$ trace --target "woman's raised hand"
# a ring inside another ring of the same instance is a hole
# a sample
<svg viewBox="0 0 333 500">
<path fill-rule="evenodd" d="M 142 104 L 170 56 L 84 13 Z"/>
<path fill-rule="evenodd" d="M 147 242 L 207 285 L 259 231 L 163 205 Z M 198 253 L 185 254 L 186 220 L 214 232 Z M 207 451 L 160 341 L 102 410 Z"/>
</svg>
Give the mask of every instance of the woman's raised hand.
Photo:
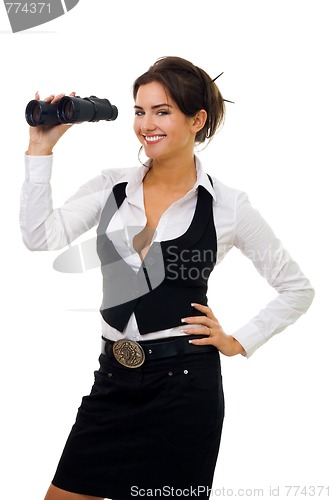
<svg viewBox="0 0 333 500">
<path fill-rule="evenodd" d="M 48 155 L 52 154 L 53 148 L 61 137 L 73 124 L 56 124 L 58 125 L 46 126 L 42 126 L 30 127 L 30 135 L 29 146 L 27 152 L 28 155 L 39 156 Z M 65 94 L 61 94 L 57 95 L 51 95 L 45 98 L 44 101 L 55 105 Z M 39 92 L 36 92 L 35 97 L 36 100 L 40 100 Z M 75 92 L 71 92 L 69 96 L 75 96 Z"/>
</svg>

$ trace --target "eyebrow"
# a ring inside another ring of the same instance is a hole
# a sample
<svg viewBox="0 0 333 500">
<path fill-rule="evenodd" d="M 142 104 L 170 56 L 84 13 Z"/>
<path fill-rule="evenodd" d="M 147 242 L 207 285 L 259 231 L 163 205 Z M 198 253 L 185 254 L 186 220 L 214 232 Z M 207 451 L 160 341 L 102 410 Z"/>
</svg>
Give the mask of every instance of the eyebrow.
<svg viewBox="0 0 333 500">
<path fill-rule="evenodd" d="M 162 107 L 167 107 L 171 108 L 173 107 L 169 104 L 165 103 L 160 103 L 162 104 L 155 105 L 150 108 L 153 109 L 154 109 Z M 143 108 L 141 106 L 135 105 L 134 108 L 137 109 L 143 110 Z"/>
</svg>

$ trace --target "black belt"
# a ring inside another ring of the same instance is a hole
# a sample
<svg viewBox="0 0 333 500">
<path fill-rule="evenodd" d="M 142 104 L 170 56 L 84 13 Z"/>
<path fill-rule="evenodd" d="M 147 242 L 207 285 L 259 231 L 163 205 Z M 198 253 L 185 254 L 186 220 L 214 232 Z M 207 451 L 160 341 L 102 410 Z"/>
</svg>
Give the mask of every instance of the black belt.
<svg viewBox="0 0 333 500">
<path fill-rule="evenodd" d="M 212 351 L 217 349 L 211 345 L 197 345 L 187 342 L 192 338 L 204 338 L 204 336 L 196 335 L 183 335 L 185 336 L 173 337 L 161 340 L 146 341 L 136 342 L 128 339 L 124 339 L 116 341 L 111 341 L 102 337 L 102 354 L 115 359 L 121 364 L 129 368 L 136 368 L 149 360 L 154 360 L 161 359 L 184 354 L 192 354 Z"/>
</svg>

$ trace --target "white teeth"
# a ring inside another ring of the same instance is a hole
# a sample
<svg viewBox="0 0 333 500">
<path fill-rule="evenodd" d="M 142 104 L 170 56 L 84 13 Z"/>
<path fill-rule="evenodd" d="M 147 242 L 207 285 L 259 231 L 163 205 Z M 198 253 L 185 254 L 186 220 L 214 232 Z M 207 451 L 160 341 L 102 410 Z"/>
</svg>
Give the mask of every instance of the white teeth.
<svg viewBox="0 0 333 500">
<path fill-rule="evenodd" d="M 164 138 L 166 136 L 145 136 L 145 140 L 148 142 L 155 142 L 159 140 Z"/>
</svg>

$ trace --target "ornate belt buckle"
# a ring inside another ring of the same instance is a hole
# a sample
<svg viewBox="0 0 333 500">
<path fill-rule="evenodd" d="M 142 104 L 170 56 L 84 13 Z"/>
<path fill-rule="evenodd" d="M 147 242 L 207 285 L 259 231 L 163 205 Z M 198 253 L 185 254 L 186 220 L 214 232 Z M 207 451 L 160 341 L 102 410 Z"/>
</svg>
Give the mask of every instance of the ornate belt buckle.
<svg viewBox="0 0 333 500">
<path fill-rule="evenodd" d="M 139 367 L 144 363 L 145 359 L 145 353 L 143 349 L 139 343 L 129 340 L 125 339 L 116 341 L 113 345 L 113 354 L 116 360 L 121 364 L 126 367 L 131 368 L 135 368 Z"/>
</svg>

